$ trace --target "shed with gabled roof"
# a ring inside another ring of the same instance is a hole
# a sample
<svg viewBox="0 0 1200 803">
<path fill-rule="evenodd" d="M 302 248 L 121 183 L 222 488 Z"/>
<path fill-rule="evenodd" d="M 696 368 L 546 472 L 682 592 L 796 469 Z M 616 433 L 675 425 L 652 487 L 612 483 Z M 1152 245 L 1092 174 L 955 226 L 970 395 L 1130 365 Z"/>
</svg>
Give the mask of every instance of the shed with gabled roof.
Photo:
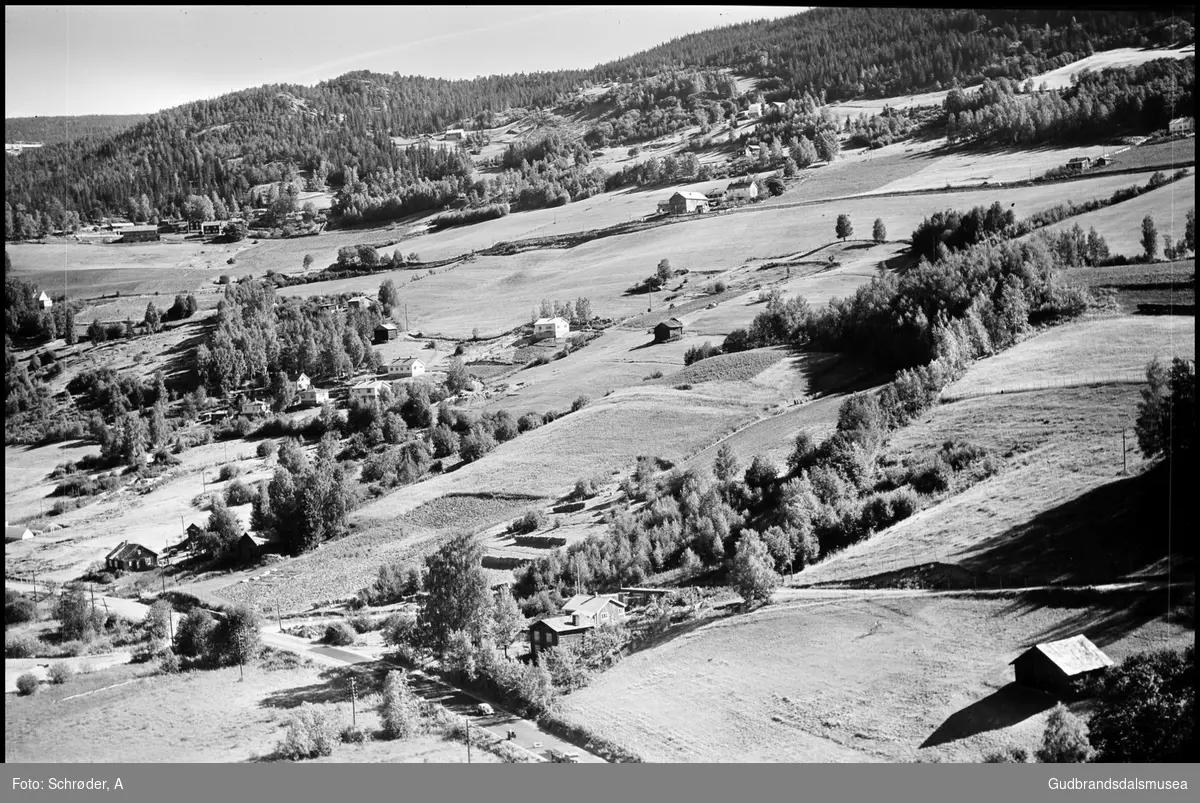
<svg viewBox="0 0 1200 803">
<path fill-rule="evenodd" d="M 1010 663 L 1014 668 L 1016 683 L 1063 695 L 1069 695 L 1075 683 L 1112 666 L 1114 662 L 1084 635 L 1080 634 L 1067 639 L 1037 644 L 1027 650 Z"/>
</svg>

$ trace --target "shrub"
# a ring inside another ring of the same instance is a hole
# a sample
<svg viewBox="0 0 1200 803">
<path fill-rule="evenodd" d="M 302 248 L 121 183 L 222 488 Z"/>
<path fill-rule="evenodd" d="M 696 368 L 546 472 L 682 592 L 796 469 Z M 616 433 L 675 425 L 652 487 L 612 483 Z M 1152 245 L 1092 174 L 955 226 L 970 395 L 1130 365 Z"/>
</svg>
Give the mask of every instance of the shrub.
<svg viewBox="0 0 1200 803">
<path fill-rule="evenodd" d="M 575 399 L 572 403 L 570 410 L 573 413 L 582 409 L 590 403 L 590 398 L 585 395 L 581 395 Z"/>
<path fill-rule="evenodd" d="M 327 625 L 323 639 L 324 643 L 335 646 L 348 646 L 353 644 L 355 640 L 355 631 L 351 626 L 344 622 L 337 622 Z"/>
<path fill-rule="evenodd" d="M 1028 763 L 1028 752 L 1025 748 L 1010 746 L 1002 750 L 994 751 L 984 755 L 982 759 L 983 763 Z"/>
<path fill-rule="evenodd" d="M 162 652 L 159 662 L 159 671 L 163 674 L 174 674 L 179 672 L 181 668 L 180 660 L 176 653 L 169 649 Z"/>
<path fill-rule="evenodd" d="M 525 534 L 533 532 L 546 526 L 547 522 L 547 516 L 540 510 L 533 509 L 529 511 L 510 525 L 509 532 L 517 534 Z"/>
<path fill-rule="evenodd" d="M 18 597 L 10 601 L 6 601 L 5 608 L 5 625 L 18 624 L 35 620 L 36 616 L 36 605 L 32 600 L 22 597 Z"/>
<path fill-rule="evenodd" d="M 1050 713 L 1043 736 L 1042 743 L 1035 754 L 1038 763 L 1087 763 L 1096 754 L 1089 741 L 1087 724 L 1068 710 L 1063 704 L 1059 703 Z"/>
<path fill-rule="evenodd" d="M 237 478 L 236 479 L 226 487 L 225 494 L 225 500 L 228 506 L 236 506 L 248 504 L 254 502 L 257 496 L 256 491 Z"/>
<path fill-rule="evenodd" d="M 5 633 L 4 638 L 4 658 L 32 658 L 37 654 L 38 642 L 34 637 L 23 633 Z"/>
<path fill-rule="evenodd" d="M 241 469 L 236 463 L 228 463 L 223 465 L 222 465 L 219 471 L 219 481 L 225 481 L 233 479 L 241 474 Z"/>
<path fill-rule="evenodd" d="M 391 739 L 406 739 L 418 734 L 422 726 L 419 706 L 415 695 L 409 687 L 403 675 L 395 671 L 390 671 L 386 677 L 379 711 L 384 734 Z"/>
<path fill-rule="evenodd" d="M 347 619 L 347 622 L 355 632 L 361 634 L 369 632 L 377 628 L 377 621 L 363 613 L 356 613 Z"/>
<path fill-rule="evenodd" d="M 722 353 L 721 348 L 706 341 L 701 345 L 690 347 L 685 353 L 684 359 L 685 365 L 690 365 L 699 361 Z"/>
<path fill-rule="evenodd" d="M 340 728 L 334 716 L 314 705 L 306 702 L 289 718 L 286 737 L 278 743 L 276 752 L 280 757 L 293 760 L 331 755 L 335 744 L 340 737 Z"/>
<path fill-rule="evenodd" d="M 363 744 L 366 740 L 366 733 L 360 728 L 353 726 L 347 726 L 341 730 L 340 738 L 342 742 L 348 744 Z"/>
<path fill-rule="evenodd" d="M 65 662 L 60 661 L 54 663 L 49 667 L 48 674 L 50 682 L 57 685 L 61 685 L 67 683 L 75 673 L 70 665 Z"/>
<path fill-rule="evenodd" d="M 18 691 L 21 696 L 29 696 L 35 694 L 39 688 L 40 682 L 37 676 L 30 672 L 26 672 L 18 677 L 16 684 Z"/>
<path fill-rule="evenodd" d="M 266 439 L 259 442 L 256 448 L 256 453 L 258 457 L 265 458 L 273 457 L 278 452 L 278 445 L 273 439 Z"/>
</svg>

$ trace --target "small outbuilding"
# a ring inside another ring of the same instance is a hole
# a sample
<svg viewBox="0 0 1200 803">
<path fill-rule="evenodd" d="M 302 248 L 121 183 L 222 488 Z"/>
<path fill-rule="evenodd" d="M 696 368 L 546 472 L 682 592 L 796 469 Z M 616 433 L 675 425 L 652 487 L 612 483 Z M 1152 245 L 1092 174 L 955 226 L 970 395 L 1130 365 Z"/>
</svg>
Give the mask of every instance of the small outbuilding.
<svg viewBox="0 0 1200 803">
<path fill-rule="evenodd" d="M 671 318 L 654 326 L 654 336 L 655 342 L 667 342 L 677 340 L 681 338 L 683 333 L 683 324 L 677 318 Z"/>
<path fill-rule="evenodd" d="M 1077 635 L 1067 639 L 1038 644 L 1028 649 L 1010 663 L 1014 668 L 1016 683 L 1039 689 L 1058 695 L 1068 695 L 1076 681 L 1083 680 L 1113 665 L 1113 661 L 1084 635 Z"/>
<path fill-rule="evenodd" d="M 53 307 L 53 300 L 48 296 L 46 292 L 42 291 L 39 295 L 37 301 L 38 305 L 43 309 L 49 309 Z"/>
<path fill-rule="evenodd" d="M 541 318 L 536 320 L 533 327 L 533 338 L 536 340 L 547 339 L 561 339 L 566 337 L 569 332 L 569 323 L 561 317 L 557 317 Z"/>
<path fill-rule="evenodd" d="M 270 408 L 267 402 L 258 400 L 249 400 L 242 402 L 239 408 L 240 414 L 244 416 L 254 416 L 265 415 L 270 412 Z"/>
<path fill-rule="evenodd" d="M 385 322 L 377 326 L 373 331 L 375 343 L 380 344 L 399 338 L 399 328 L 394 324 Z"/>
<path fill-rule="evenodd" d="M 372 303 L 370 299 L 364 296 L 358 296 L 352 298 L 347 301 L 348 308 L 352 309 L 363 310 L 370 309 Z"/>
<path fill-rule="evenodd" d="M 1092 160 L 1088 157 L 1072 157 L 1066 165 L 1066 170 L 1073 172 L 1086 172 L 1092 165 Z"/>
<path fill-rule="evenodd" d="M 105 556 L 105 563 L 107 568 L 123 571 L 138 571 L 150 569 L 156 567 L 159 561 L 158 553 L 139 544 L 124 541 Z"/>
<path fill-rule="evenodd" d="M 271 542 L 267 538 L 246 532 L 239 539 L 237 543 L 237 549 L 239 560 L 244 563 L 248 563 L 258 559 L 269 547 Z"/>
</svg>

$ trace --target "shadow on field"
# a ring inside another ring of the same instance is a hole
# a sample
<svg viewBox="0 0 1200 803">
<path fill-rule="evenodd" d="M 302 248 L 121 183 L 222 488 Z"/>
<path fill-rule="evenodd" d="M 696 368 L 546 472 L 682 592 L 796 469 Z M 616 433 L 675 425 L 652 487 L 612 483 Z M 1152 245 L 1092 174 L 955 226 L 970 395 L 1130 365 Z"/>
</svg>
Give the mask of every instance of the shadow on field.
<svg viewBox="0 0 1200 803">
<path fill-rule="evenodd" d="M 1075 609 L 1055 624 L 1031 636 L 1028 646 L 1082 634 L 1102 648 L 1122 638 L 1132 632 L 1166 616 L 1169 606 L 1180 601 L 1183 595 L 1177 588 L 1169 596 L 1166 587 L 1150 590 L 1111 591 L 1054 589 L 1024 591 L 1006 607 L 1002 615 L 1007 619 L 1017 619 L 1036 610 L 1049 608 Z M 1177 613 L 1171 619 L 1185 625 Z"/>
<path fill-rule="evenodd" d="M 360 697 L 370 693 L 380 686 L 387 670 L 393 668 L 381 662 L 374 662 L 350 667 L 335 667 L 323 671 L 320 676 L 320 682 L 278 691 L 266 696 L 260 703 L 261 708 L 294 709 L 305 703 L 318 704 L 350 701 L 349 681 L 353 676 L 358 682 L 358 693 Z"/>
<path fill-rule="evenodd" d="M 959 563 L 971 571 L 1007 575 L 1015 585 L 1034 585 L 1050 583 L 1079 584 L 1112 582 L 1148 566 L 1174 552 L 1187 551 L 1194 542 L 1194 514 L 1187 501 L 1191 493 L 1176 479 L 1175 494 L 1171 493 L 1171 474 L 1163 462 L 1141 474 L 1107 483 L 985 541 Z"/>
<path fill-rule="evenodd" d="M 920 745 L 921 749 L 938 746 L 989 731 L 1010 727 L 1053 707 L 1056 701 L 1049 695 L 1012 682 L 982 699 L 952 714 Z"/>
</svg>

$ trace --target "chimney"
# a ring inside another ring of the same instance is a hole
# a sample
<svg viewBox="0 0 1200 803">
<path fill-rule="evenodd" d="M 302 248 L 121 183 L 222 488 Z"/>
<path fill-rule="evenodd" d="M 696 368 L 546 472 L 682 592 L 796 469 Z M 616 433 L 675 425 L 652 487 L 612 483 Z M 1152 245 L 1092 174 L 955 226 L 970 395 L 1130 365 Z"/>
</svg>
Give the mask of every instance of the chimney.
<svg viewBox="0 0 1200 803">
<path fill-rule="evenodd" d="M 575 626 L 580 626 L 584 624 L 584 614 L 577 611 L 572 614 L 572 624 Z"/>
</svg>

